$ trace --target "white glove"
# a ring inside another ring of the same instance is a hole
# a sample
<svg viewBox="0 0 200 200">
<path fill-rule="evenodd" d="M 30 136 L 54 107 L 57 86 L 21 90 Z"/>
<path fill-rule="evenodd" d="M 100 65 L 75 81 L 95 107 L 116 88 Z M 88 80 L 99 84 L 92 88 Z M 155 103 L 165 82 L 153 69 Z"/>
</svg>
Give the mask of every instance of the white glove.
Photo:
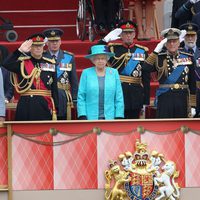
<svg viewBox="0 0 200 200">
<path fill-rule="evenodd" d="M 163 47 L 167 41 L 167 38 L 166 38 L 162 40 L 161 39 L 160 44 L 159 42 L 154 50 L 154 52 L 158 53 L 161 52 L 161 51 Z"/>
<path fill-rule="evenodd" d="M 21 44 L 21 46 L 17 49 L 22 53 L 26 53 L 30 51 L 31 49 L 31 47 L 33 42 L 30 38 L 30 40 L 27 40 Z"/>
<path fill-rule="evenodd" d="M 184 38 L 187 33 L 187 31 L 185 30 L 181 30 L 181 34 L 180 34 L 179 38 L 180 44 L 183 40 L 184 42 Z"/>
<path fill-rule="evenodd" d="M 191 108 L 191 117 L 194 117 L 196 114 L 196 109 L 195 108 Z"/>
<path fill-rule="evenodd" d="M 200 1 L 200 0 L 189 0 L 190 2 L 190 3 L 194 4 Z"/>
<path fill-rule="evenodd" d="M 113 30 L 104 37 L 103 40 L 104 41 L 107 43 L 114 40 L 120 39 L 119 35 L 122 33 L 122 29 L 121 28 L 117 28 Z"/>
</svg>

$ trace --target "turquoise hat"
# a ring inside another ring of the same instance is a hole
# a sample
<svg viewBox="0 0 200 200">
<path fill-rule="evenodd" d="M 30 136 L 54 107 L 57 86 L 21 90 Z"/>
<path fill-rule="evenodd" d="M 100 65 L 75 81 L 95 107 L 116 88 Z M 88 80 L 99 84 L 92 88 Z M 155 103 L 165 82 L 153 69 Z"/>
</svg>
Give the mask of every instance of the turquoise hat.
<svg viewBox="0 0 200 200">
<path fill-rule="evenodd" d="M 104 54 L 110 57 L 114 56 L 115 54 L 110 52 L 107 46 L 105 45 L 95 45 L 91 47 L 91 54 L 85 56 L 85 58 L 91 59 L 90 58 L 96 55 L 103 54 Z"/>
</svg>

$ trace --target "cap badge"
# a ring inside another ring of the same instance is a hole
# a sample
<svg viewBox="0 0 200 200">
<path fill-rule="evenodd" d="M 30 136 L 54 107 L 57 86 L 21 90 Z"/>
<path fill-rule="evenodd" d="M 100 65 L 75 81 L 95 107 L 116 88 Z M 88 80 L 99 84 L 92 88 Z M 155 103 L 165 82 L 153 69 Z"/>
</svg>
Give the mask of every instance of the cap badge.
<svg viewBox="0 0 200 200">
<path fill-rule="evenodd" d="M 54 36 L 55 36 L 56 32 L 55 34 L 55 31 L 51 31 L 51 35 Z"/>
<path fill-rule="evenodd" d="M 36 40 L 36 41 L 40 41 L 41 40 L 39 35 L 38 37 L 37 35 Z"/>
<path fill-rule="evenodd" d="M 193 28 L 191 24 L 188 26 L 188 30 L 192 30 Z"/>
<path fill-rule="evenodd" d="M 126 26 L 126 28 L 130 28 L 131 27 L 130 23 L 127 23 Z"/>
</svg>

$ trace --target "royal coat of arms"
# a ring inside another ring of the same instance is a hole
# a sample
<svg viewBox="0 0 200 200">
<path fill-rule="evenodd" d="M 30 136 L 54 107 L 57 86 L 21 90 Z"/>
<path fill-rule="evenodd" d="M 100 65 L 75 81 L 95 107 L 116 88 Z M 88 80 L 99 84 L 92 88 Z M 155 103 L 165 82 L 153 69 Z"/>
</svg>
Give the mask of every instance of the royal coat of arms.
<svg viewBox="0 0 200 200">
<path fill-rule="evenodd" d="M 134 153 L 128 152 L 123 153 L 118 156 L 118 160 L 109 160 L 109 169 L 105 171 L 106 184 L 105 185 L 105 199 L 108 200 L 128 200 L 126 199 L 135 200 L 178 200 L 180 196 L 179 185 L 175 183 L 175 179 L 179 176 L 179 172 L 176 169 L 176 164 L 171 160 L 166 161 L 164 155 L 156 151 L 152 151 L 150 155 L 147 151 L 147 144 L 136 141 L 136 150 Z"/>
</svg>

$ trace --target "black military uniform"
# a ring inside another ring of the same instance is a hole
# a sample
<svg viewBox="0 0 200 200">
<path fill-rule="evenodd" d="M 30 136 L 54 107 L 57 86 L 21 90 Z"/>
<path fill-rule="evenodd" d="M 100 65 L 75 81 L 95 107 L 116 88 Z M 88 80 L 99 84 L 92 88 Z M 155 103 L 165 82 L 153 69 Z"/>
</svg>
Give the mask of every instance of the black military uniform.
<svg viewBox="0 0 200 200">
<path fill-rule="evenodd" d="M 179 25 L 180 26 L 188 21 L 192 21 L 193 16 L 199 12 L 200 12 L 200 2 L 198 2 L 194 4 L 193 3 L 192 4 L 189 0 L 187 1 L 183 4 L 182 2 L 182 4 L 175 14 L 175 18 L 179 19 L 180 22 Z"/>
<path fill-rule="evenodd" d="M 117 69 L 119 73 L 123 91 L 124 96 L 125 110 L 125 119 L 135 119 L 139 118 L 142 107 L 149 104 L 150 94 L 150 74 L 147 72 L 142 73 L 141 69 L 142 69 L 141 65 L 147 57 L 148 48 L 143 46 L 138 45 L 133 43 L 131 45 L 127 45 L 123 43 L 110 43 L 108 44 L 110 51 L 115 53 L 115 56 L 111 58 L 110 63 L 112 67 Z M 119 24 L 119 28 L 121 28 L 123 32 L 131 32 L 135 31 L 135 24 L 130 21 Z"/>
<path fill-rule="evenodd" d="M 4 67 L 13 73 L 13 81 L 16 91 L 16 92 L 20 94 L 20 98 L 18 102 L 15 119 L 19 121 L 44 120 L 56 120 L 56 108 L 58 103 L 57 82 L 55 68 L 55 61 L 51 59 L 43 57 L 37 59 L 31 55 L 22 54 L 18 49 L 13 54 L 8 57 L 3 64 Z M 32 45 L 44 45 L 44 40 L 45 36 L 42 34 L 34 34 L 27 39 L 32 39 L 33 42 Z"/>
<path fill-rule="evenodd" d="M 118 4 L 116 0 L 95 0 L 94 3 L 94 7 L 95 11 L 97 28 L 101 29 L 99 30 L 101 31 L 105 31 L 106 28 L 108 28 L 108 30 L 112 30 L 115 26 L 116 21 L 115 16 L 118 5 L 116 4 Z"/>
<path fill-rule="evenodd" d="M 200 50 L 197 46 L 196 44 L 196 40 L 194 38 L 194 44 L 191 48 L 191 41 L 188 45 L 187 42 L 184 42 L 184 45 L 182 49 L 181 47 L 181 51 L 183 51 L 192 54 L 194 56 L 194 60 L 196 61 L 195 71 L 196 79 L 196 85 L 197 89 L 196 94 L 197 97 L 196 114 L 197 117 L 200 117 Z M 196 24 L 188 22 L 188 23 L 183 24 L 180 28 L 180 29 L 185 30 L 187 31 L 186 36 L 190 36 L 191 35 L 197 39 L 197 32 L 199 28 Z"/>
<path fill-rule="evenodd" d="M 171 23 L 171 27 L 175 28 L 179 28 L 179 26 L 184 23 L 185 23 L 184 21 L 183 23 L 181 18 L 176 18 L 175 16 L 177 12 L 182 5 L 188 1 L 186 0 L 173 0 L 172 5 L 172 16 Z"/>
<path fill-rule="evenodd" d="M 62 50 L 60 48 L 55 52 L 53 51 L 49 48 L 44 54 L 44 56 L 50 58 L 54 58 L 56 61 L 57 78 L 58 88 L 59 101 L 58 118 L 60 120 L 66 120 L 66 119 L 70 120 L 71 118 L 71 110 L 74 106 L 74 102 L 76 102 L 77 98 L 78 85 L 78 81 L 77 76 L 75 63 L 74 56 L 72 53 Z M 54 29 L 48 29 L 44 31 L 45 36 L 47 37 L 49 42 L 60 42 L 63 32 L 62 30 L 57 28 L 52 28 Z"/>
<path fill-rule="evenodd" d="M 157 118 L 186 118 L 190 113 L 190 106 L 196 106 L 196 97 L 195 93 L 196 89 L 195 79 L 194 62 L 192 55 L 178 50 L 175 55 L 170 54 L 166 49 L 157 54 L 157 53 L 153 52 L 147 59 L 142 66 L 143 70 L 152 72 L 157 70 L 159 85 L 159 87 L 156 93 L 157 107 Z M 172 28 L 163 31 L 162 34 L 167 40 L 174 39 L 178 40 L 181 32 L 177 29 Z"/>
</svg>

